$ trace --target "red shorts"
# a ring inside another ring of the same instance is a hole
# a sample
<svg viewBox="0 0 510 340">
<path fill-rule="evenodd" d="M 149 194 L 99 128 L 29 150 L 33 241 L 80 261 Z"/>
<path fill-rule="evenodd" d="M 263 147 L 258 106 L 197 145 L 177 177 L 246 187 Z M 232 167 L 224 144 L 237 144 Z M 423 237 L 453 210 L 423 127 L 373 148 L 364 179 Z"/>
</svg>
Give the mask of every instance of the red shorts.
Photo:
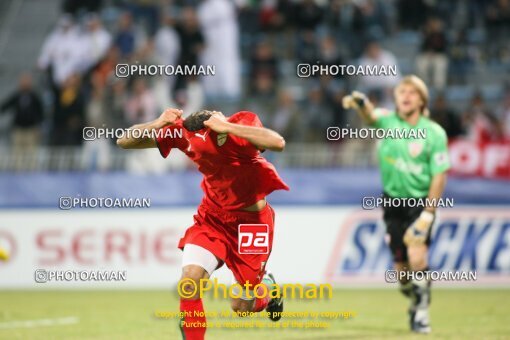
<svg viewBox="0 0 510 340">
<path fill-rule="evenodd" d="M 184 236 L 180 240 L 178 247 L 182 250 L 185 244 L 193 244 L 205 248 L 226 264 L 228 268 L 232 271 L 237 282 L 241 284 L 249 283 L 255 285 L 261 282 L 265 270 L 265 266 L 270 254 L 272 247 L 274 227 L 274 211 L 268 203 L 261 211 L 256 212 L 240 211 L 225 211 L 210 205 L 202 203 L 199 207 L 196 215 L 194 215 L 194 225 L 187 229 Z M 241 224 L 268 224 L 269 250 L 267 254 L 240 254 L 238 250 L 238 226 Z"/>
</svg>

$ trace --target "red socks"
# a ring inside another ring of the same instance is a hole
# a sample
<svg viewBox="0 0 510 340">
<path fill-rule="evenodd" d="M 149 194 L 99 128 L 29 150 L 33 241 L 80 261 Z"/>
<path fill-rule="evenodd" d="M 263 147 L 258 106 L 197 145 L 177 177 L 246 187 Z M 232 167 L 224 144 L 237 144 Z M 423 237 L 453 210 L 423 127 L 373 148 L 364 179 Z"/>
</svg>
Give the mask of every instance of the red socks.
<svg viewBox="0 0 510 340">
<path fill-rule="evenodd" d="M 265 309 L 271 299 L 270 294 L 267 294 L 265 297 L 261 298 L 256 298 L 254 304 L 253 308 L 253 312 L 259 312 Z M 259 286 L 257 289 L 257 295 L 262 296 L 266 290 Z"/>
<path fill-rule="evenodd" d="M 180 299 L 180 310 L 183 314 L 180 326 L 183 337 L 184 340 L 204 340 L 206 329 L 206 319 L 202 302 L 202 299 L 191 300 L 185 299 Z"/>
</svg>

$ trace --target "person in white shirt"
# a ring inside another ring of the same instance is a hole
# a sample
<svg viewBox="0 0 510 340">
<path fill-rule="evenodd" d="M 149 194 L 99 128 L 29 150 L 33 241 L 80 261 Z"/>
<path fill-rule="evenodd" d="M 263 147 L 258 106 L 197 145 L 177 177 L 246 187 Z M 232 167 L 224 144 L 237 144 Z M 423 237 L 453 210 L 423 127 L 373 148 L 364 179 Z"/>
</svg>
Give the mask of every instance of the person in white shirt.
<svg viewBox="0 0 510 340">
<path fill-rule="evenodd" d="M 100 18 L 97 15 L 93 14 L 86 19 L 86 28 L 84 34 L 84 60 L 87 70 L 95 66 L 106 54 L 112 42 L 112 36 L 102 25 Z"/>
<path fill-rule="evenodd" d="M 358 88 L 362 88 L 364 92 L 374 92 L 379 95 L 382 102 L 392 101 L 392 90 L 397 85 L 400 80 L 400 73 L 397 66 L 397 75 L 364 75 L 358 77 Z M 395 56 L 390 52 L 381 48 L 379 44 L 375 41 L 371 41 L 367 45 L 364 53 L 359 60 L 359 65 L 368 66 L 380 65 L 389 66 L 397 65 L 397 60 Z"/>
<path fill-rule="evenodd" d="M 78 28 L 74 25 L 71 16 L 65 15 L 59 21 L 55 30 L 48 36 L 43 45 L 42 50 L 37 62 L 38 67 L 43 70 L 47 70 L 50 66 L 52 71 L 51 78 L 53 84 L 56 88 L 60 88 L 69 77 L 74 74 L 82 74 L 86 67 L 83 56 L 83 46 L 84 42 L 83 37 Z"/>
<path fill-rule="evenodd" d="M 241 63 L 239 47 L 239 30 L 234 3 L 228 0 L 205 0 L 198 6 L 198 14 L 199 20 L 205 39 L 205 49 L 202 55 L 202 65 L 213 65 L 217 68 L 215 75 L 202 78 L 206 95 L 211 98 L 236 99 L 241 95 Z"/>
<path fill-rule="evenodd" d="M 166 14 L 162 21 L 163 24 L 156 33 L 154 38 L 155 58 L 158 64 L 165 65 L 177 65 L 181 49 L 181 43 L 178 34 L 174 28 L 174 19 L 168 14 Z M 165 76 L 165 81 L 166 79 L 168 88 L 166 92 L 169 94 L 173 88 L 176 80 L 176 76 Z"/>
</svg>

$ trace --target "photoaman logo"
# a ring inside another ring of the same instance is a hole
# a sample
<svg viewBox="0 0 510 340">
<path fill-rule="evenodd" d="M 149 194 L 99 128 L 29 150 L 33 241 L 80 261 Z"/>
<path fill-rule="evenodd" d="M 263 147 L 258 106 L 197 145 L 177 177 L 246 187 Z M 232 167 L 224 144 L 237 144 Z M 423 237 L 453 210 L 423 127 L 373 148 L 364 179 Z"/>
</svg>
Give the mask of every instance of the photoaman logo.
<svg viewBox="0 0 510 340">
<path fill-rule="evenodd" d="M 208 292 L 215 298 L 233 299 L 246 298 L 250 299 L 255 298 L 264 298 L 268 296 L 275 298 L 279 297 L 296 299 L 328 299 L 332 298 L 333 290 L 331 284 L 299 284 L 281 284 L 274 283 L 269 285 L 264 283 L 254 284 L 247 282 L 243 284 L 235 283 L 229 286 L 218 282 L 218 278 L 210 279 L 200 279 L 198 282 L 190 278 L 183 278 L 178 282 L 177 291 L 180 297 L 187 299 L 197 296 L 201 298 Z"/>
<path fill-rule="evenodd" d="M 239 254 L 269 254 L 269 226 L 266 224 L 240 224 L 238 227 L 238 250 Z"/>
</svg>

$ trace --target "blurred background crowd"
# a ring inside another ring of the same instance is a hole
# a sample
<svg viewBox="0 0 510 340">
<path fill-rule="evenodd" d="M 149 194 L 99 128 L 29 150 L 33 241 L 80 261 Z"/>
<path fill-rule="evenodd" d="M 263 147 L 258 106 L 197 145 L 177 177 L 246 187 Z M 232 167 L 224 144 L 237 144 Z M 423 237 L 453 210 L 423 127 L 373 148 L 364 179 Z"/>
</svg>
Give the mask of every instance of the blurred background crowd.
<svg viewBox="0 0 510 340">
<path fill-rule="evenodd" d="M 341 107 L 341 97 L 354 89 L 366 92 L 377 105 L 392 108 L 392 89 L 403 74 L 414 73 L 426 80 L 432 93 L 430 105 L 432 118 L 442 125 L 450 138 L 466 138 L 480 142 L 510 142 L 510 0 L 465 0 L 450 1 L 428 0 L 187 0 L 59 0 L 59 18 L 51 21 L 52 31 L 44 32 L 33 64 L 27 66 L 13 77 L 4 76 L 0 88 L 0 143 L 15 158 L 25 158 L 16 165 L 0 164 L 0 168 L 33 169 L 41 168 L 42 158 L 56 170 L 63 161 L 62 168 L 107 170 L 125 168 L 136 170 L 136 162 L 151 168 L 155 160 L 139 154 L 132 160 L 115 161 L 114 140 L 83 141 L 83 127 L 125 127 L 155 119 L 165 107 L 178 106 L 188 113 L 204 108 L 220 110 L 229 115 L 241 109 L 255 111 L 265 125 L 281 133 L 288 140 L 290 152 L 281 163 L 299 166 L 370 164 L 374 154 L 360 155 L 361 150 L 371 149 L 372 141 L 327 141 L 326 131 L 329 126 L 360 126 L 356 116 Z M 330 65 L 343 64 L 366 65 L 397 65 L 398 76 L 297 77 L 296 68 L 299 63 Z M 115 66 L 125 64 L 215 65 L 215 76 L 188 76 L 116 77 Z M 5 56 L 13 43 L 5 31 L 16 0 L 9 0 L 0 6 L 0 19 L 6 19 L 3 33 L 0 37 L 0 55 L 4 64 L 12 62 Z M 317 148 L 332 151 L 318 160 Z"/>
</svg>

